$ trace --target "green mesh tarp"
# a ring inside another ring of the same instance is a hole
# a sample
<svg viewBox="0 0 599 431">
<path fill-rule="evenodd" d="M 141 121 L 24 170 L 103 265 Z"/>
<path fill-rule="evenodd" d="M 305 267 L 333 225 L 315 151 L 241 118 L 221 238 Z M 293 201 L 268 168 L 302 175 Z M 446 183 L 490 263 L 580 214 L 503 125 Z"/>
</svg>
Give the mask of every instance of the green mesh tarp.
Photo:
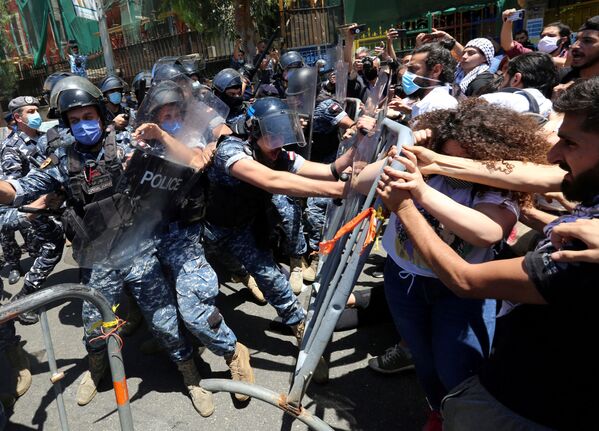
<svg viewBox="0 0 599 431">
<path fill-rule="evenodd" d="M 42 64 L 45 52 L 47 37 L 47 26 L 50 8 L 49 0 L 39 0 L 35 1 L 27 0 L 16 0 L 23 22 L 23 26 L 33 54 L 34 66 L 38 66 Z"/>
<path fill-rule="evenodd" d="M 68 39 L 77 41 L 80 53 L 85 54 L 100 51 L 101 47 L 98 24 L 96 21 L 81 18 L 76 15 L 72 0 L 59 0 L 63 25 Z"/>
</svg>

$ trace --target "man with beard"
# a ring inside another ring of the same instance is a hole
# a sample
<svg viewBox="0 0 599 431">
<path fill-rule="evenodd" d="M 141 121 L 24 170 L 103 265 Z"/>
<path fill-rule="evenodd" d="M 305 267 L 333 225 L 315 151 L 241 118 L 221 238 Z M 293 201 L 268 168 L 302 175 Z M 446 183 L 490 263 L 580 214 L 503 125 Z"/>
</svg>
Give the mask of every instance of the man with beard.
<svg viewBox="0 0 599 431">
<path fill-rule="evenodd" d="M 578 30 L 576 41 L 571 48 L 572 63 L 570 68 L 564 68 L 561 74 L 560 83 L 566 84 L 580 78 L 590 78 L 599 75 L 599 14 L 588 19 Z"/>
<path fill-rule="evenodd" d="M 402 77 L 402 85 L 403 91 L 408 97 L 420 99 L 415 103 L 410 105 L 403 100 L 394 99 L 388 106 L 414 118 L 424 113 L 439 109 L 451 109 L 457 106 L 457 100 L 449 94 L 451 88 L 449 84 L 453 81 L 456 62 L 451 55 L 450 51 L 438 43 L 430 43 L 419 47 L 414 50 L 408 63 L 407 68 Z"/>
<path fill-rule="evenodd" d="M 584 242 L 566 239 L 555 244 L 549 240 L 554 227 L 584 219 L 599 219 L 599 77 L 575 83 L 556 100 L 554 109 L 565 114 L 559 133 L 560 140 L 548 153 L 548 161 L 558 165 L 567 172 L 562 181 L 562 190 L 567 198 L 582 202 L 570 215 L 562 216 L 545 227 L 546 238 L 524 257 L 473 264 L 466 263 L 437 236 L 415 207 L 405 184 L 399 179 L 406 175 L 387 167 L 377 190 L 387 207 L 401 219 L 411 240 L 442 281 L 458 296 L 473 298 L 492 298 L 510 301 L 515 304 L 503 318 L 503 327 L 496 334 L 493 353 L 479 374 L 466 380 L 451 391 L 442 404 L 443 430 L 552 429 L 592 429 L 596 422 L 594 408 L 599 399 L 592 376 L 596 373 L 596 361 L 590 350 L 591 341 L 597 333 L 595 314 L 599 291 L 595 288 L 599 267 L 593 263 L 569 263 L 553 260 L 559 250 L 586 249 Z M 408 149 L 401 160 L 411 172 L 415 170 L 416 157 Z"/>
</svg>

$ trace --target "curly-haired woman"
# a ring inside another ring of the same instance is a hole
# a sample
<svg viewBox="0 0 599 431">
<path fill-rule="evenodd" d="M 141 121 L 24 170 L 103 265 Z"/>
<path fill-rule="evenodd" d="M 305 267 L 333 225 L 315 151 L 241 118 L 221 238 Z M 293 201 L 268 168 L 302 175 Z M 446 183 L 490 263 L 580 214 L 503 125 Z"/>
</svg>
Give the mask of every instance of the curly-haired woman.
<svg viewBox="0 0 599 431">
<path fill-rule="evenodd" d="M 494 300 L 461 299 L 449 290 L 420 256 L 405 232 L 405 228 L 396 216 L 392 215 L 382 242 L 389 256 L 386 263 L 384 284 L 388 302 L 397 328 L 409 346 L 415 362 L 417 374 L 432 409 L 427 429 L 440 429 L 439 407 L 443 397 L 450 389 L 475 373 L 490 352 L 494 332 L 496 305 Z M 439 235 L 459 254 L 470 263 L 478 263 L 494 259 L 494 246 L 509 235 L 519 217 L 519 205 L 528 198 L 524 193 L 512 193 L 442 176 L 431 176 L 425 180 L 418 170 L 415 156 L 406 150 L 400 159 L 406 167 L 406 172 L 402 173 L 403 188 L 410 191 L 420 210 Z M 431 129 L 432 135 L 428 146 L 436 152 L 484 161 L 489 169 L 510 170 L 510 165 L 504 160 L 515 160 L 543 163 L 547 148 L 546 138 L 537 132 L 538 127 L 534 120 L 510 110 L 489 104 L 483 100 L 471 99 L 461 102 L 457 109 L 435 111 L 422 115 L 413 126 L 414 130 Z"/>
</svg>

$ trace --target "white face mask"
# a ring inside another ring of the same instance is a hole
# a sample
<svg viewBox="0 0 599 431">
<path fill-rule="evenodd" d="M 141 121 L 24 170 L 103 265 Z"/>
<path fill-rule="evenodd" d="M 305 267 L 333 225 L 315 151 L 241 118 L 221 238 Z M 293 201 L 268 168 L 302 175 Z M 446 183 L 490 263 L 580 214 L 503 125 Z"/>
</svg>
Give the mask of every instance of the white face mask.
<svg viewBox="0 0 599 431">
<path fill-rule="evenodd" d="M 538 44 L 538 50 L 541 52 L 549 54 L 555 51 L 558 47 L 560 37 L 556 37 L 546 36 L 541 39 L 540 40 Z"/>
</svg>

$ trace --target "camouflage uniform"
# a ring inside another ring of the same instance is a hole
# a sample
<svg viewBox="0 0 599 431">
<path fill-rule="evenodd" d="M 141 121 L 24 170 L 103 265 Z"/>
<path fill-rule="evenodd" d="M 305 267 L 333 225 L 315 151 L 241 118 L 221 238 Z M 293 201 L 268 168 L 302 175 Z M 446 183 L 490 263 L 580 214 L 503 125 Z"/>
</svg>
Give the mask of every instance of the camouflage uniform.
<svg viewBox="0 0 599 431">
<path fill-rule="evenodd" d="M 61 226 L 52 219 L 46 216 L 41 216 L 32 220 L 24 236 L 27 244 L 34 248 L 29 252 L 37 257 L 25 278 L 25 288 L 31 290 L 38 289 L 47 278 L 61 258 L 64 245 L 64 236 Z M 27 174 L 32 168 L 37 167 L 44 161 L 45 155 L 42 149 L 46 147 L 45 140 L 41 144 L 22 132 L 18 132 L 5 142 L 1 154 L 2 159 L 1 163 L 4 179 L 17 179 Z M 10 267 L 18 268 L 22 251 L 14 239 L 14 230 L 5 232 L 2 236 L 2 244 L 6 261 Z M 40 141 L 45 136 L 40 136 Z"/>
<path fill-rule="evenodd" d="M 214 162 L 208 170 L 211 190 L 206 216 L 205 240 L 229 250 L 244 266 L 255 279 L 268 302 L 273 305 L 285 324 L 292 325 L 299 323 L 305 316 L 305 311 L 293 293 L 287 279 L 275 262 L 271 251 L 258 245 L 257 241 L 262 239 L 260 234 L 256 234 L 253 230 L 256 221 L 261 222 L 265 217 L 265 207 L 260 205 L 270 203 L 271 196 L 265 192 L 239 180 L 230 175 L 229 168 L 236 162 L 243 159 L 252 159 L 253 152 L 248 143 L 237 138 L 229 137 L 220 143 L 215 154 Z M 281 151 L 279 167 L 292 172 L 297 172 L 305 159 L 285 151 Z"/>
<path fill-rule="evenodd" d="M 7 207 L 0 207 L 0 233 L 7 229 L 13 230 L 18 229 L 21 224 L 23 223 L 24 215 L 19 213 L 16 209 Z M 16 335 L 14 323 L 14 319 L 0 325 L 0 352 L 4 351 L 7 346 L 16 345 L 20 340 L 20 336 Z M 4 288 L 2 279 L 0 279 L 0 301 L 3 297 L 3 290 Z"/>
<path fill-rule="evenodd" d="M 187 329 L 215 354 L 220 356 L 231 355 L 235 352 L 236 337 L 233 332 L 226 324 L 215 303 L 215 299 L 218 294 L 219 288 L 217 276 L 205 257 L 203 248 L 200 242 L 202 228 L 200 224 L 194 224 L 187 226 L 183 226 L 178 223 L 172 223 L 165 228 L 165 233 L 161 236 L 157 255 L 162 265 L 175 287 L 179 312 Z"/>
<path fill-rule="evenodd" d="M 339 144 L 338 133 L 338 123 L 348 115 L 339 103 L 330 97 L 319 102 L 315 108 L 313 120 L 313 142 L 311 156 L 311 160 L 322 163 L 332 163 L 337 157 L 337 153 Z M 313 251 L 318 251 L 318 245 L 322 238 L 322 234 L 325 221 L 327 204 L 332 200 L 329 198 L 315 197 L 311 197 L 307 199 L 307 204 L 304 215 L 309 248 Z M 322 98 L 323 92 L 318 98 Z"/>
<path fill-rule="evenodd" d="M 159 262 L 155 255 L 154 243 L 150 239 L 134 246 L 139 253 L 129 264 L 115 269 L 102 262 L 93 265 L 90 277 L 89 286 L 99 291 L 114 305 L 117 301 L 125 284 L 132 292 L 157 338 L 169 352 L 172 359 L 176 361 L 188 359 L 191 354 L 191 349 L 186 343 L 177 323 L 176 300 L 165 282 Z M 28 175 L 18 180 L 8 180 L 16 190 L 16 196 L 14 202 L 15 206 L 55 190 L 61 186 L 68 190 L 69 180 L 68 153 L 66 148 L 58 148 L 54 155 L 56 162 L 44 169 L 31 171 Z M 91 330 L 93 323 L 101 319 L 99 313 L 94 307 L 84 303 L 83 314 L 86 346 L 91 352 L 104 348 L 104 340 L 91 341 L 99 334 L 98 329 Z M 79 152 L 75 151 L 82 164 L 100 158 L 98 153 Z M 118 151 L 119 155 L 125 151 Z"/>
<path fill-rule="evenodd" d="M 272 195 L 272 202 L 280 217 L 281 221 L 281 226 L 284 232 L 285 236 L 286 253 L 291 257 L 295 257 L 299 258 L 305 254 L 307 250 L 307 246 L 303 231 L 302 214 L 302 210 L 295 198 L 284 195 Z"/>
</svg>

